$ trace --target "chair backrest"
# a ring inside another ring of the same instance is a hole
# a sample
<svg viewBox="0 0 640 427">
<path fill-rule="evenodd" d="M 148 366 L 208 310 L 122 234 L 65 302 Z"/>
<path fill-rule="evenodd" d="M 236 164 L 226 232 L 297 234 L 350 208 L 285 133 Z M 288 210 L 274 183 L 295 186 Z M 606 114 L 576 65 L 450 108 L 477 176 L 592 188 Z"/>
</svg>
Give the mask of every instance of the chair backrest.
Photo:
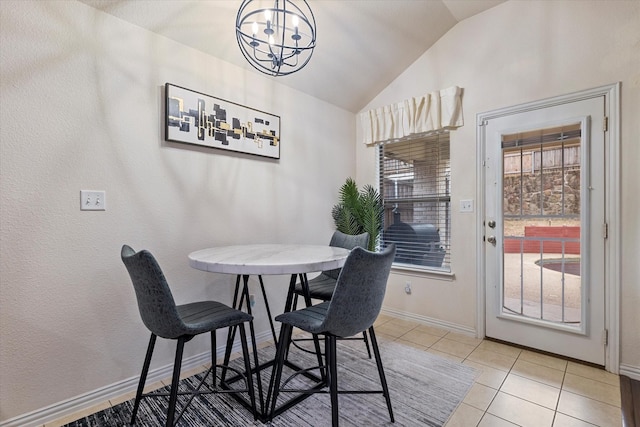
<svg viewBox="0 0 640 427">
<path fill-rule="evenodd" d="M 135 252 L 131 247 L 124 245 L 121 251 L 121 258 L 128 271 L 134 287 L 140 315 L 144 324 L 152 333 L 163 338 L 173 339 L 185 334 L 185 326 L 178 313 L 175 302 L 168 284 L 160 267 L 151 253 L 145 250 Z"/>
<path fill-rule="evenodd" d="M 352 336 L 365 330 L 372 326 L 380 311 L 385 294 L 387 282 L 396 251 L 395 245 L 392 244 L 381 253 L 371 252 L 359 247 L 354 248 L 347 259 L 338 278 L 334 292 L 328 307 L 322 330 L 340 337 Z"/>
<path fill-rule="evenodd" d="M 370 237 L 368 232 L 356 235 L 349 235 L 336 230 L 332 236 L 329 246 L 335 247 L 339 247 L 351 250 L 356 247 L 360 247 L 367 249 Z M 322 272 L 326 275 L 334 279 L 338 278 L 341 269 L 335 269 Z"/>
</svg>

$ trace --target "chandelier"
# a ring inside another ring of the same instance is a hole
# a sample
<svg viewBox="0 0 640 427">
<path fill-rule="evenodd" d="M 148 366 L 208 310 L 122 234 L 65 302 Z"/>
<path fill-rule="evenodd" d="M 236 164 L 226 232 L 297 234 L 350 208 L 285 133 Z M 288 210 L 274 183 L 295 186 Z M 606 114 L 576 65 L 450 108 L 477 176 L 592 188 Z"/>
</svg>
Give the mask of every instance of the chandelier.
<svg viewBox="0 0 640 427">
<path fill-rule="evenodd" d="M 293 73 L 301 69 L 309 62 L 316 43 L 316 25 L 313 13 L 305 0 L 243 0 L 236 18 L 236 36 L 241 52 L 251 65 L 261 72 L 273 76 L 281 76 Z"/>
</svg>

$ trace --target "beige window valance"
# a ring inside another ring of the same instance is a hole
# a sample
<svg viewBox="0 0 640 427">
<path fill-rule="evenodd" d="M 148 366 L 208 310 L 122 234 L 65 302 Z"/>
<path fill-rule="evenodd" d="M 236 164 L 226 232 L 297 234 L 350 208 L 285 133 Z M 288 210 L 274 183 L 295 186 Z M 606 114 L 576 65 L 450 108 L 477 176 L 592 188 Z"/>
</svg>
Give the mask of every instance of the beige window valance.
<svg viewBox="0 0 640 427">
<path fill-rule="evenodd" d="M 450 129 L 454 129 L 463 125 L 462 102 L 462 89 L 456 86 L 430 93 L 422 97 L 412 98 L 393 104 L 381 107 L 361 113 L 360 117 L 363 130 L 363 142 L 368 145 L 377 144 L 393 140 L 403 139 L 407 137 Z"/>
</svg>

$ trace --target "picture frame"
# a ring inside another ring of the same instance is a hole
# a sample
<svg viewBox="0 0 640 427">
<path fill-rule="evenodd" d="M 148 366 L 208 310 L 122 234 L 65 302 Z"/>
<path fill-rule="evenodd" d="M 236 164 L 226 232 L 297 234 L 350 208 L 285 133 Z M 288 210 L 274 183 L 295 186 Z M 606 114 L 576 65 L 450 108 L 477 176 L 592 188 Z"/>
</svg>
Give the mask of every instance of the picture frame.
<svg viewBox="0 0 640 427">
<path fill-rule="evenodd" d="M 278 159 L 280 158 L 280 117 L 276 115 L 255 109 L 199 92 L 172 84 L 165 83 L 165 139 L 169 141 L 202 146 Z"/>
</svg>

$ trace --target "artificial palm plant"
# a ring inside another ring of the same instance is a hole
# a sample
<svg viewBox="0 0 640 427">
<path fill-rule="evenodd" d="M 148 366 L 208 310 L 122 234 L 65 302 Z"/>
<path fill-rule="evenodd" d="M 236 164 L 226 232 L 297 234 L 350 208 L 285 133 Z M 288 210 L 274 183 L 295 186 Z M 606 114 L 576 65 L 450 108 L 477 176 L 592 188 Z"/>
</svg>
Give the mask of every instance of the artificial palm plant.
<svg viewBox="0 0 640 427">
<path fill-rule="evenodd" d="M 354 180 L 349 177 L 341 187 L 339 197 L 339 203 L 334 206 L 332 210 L 332 215 L 337 230 L 346 234 L 355 235 L 365 232 L 369 232 L 369 245 L 368 250 L 374 251 L 377 247 L 382 226 L 383 207 L 382 200 L 378 191 L 372 185 L 365 185 L 360 191 Z"/>
</svg>

